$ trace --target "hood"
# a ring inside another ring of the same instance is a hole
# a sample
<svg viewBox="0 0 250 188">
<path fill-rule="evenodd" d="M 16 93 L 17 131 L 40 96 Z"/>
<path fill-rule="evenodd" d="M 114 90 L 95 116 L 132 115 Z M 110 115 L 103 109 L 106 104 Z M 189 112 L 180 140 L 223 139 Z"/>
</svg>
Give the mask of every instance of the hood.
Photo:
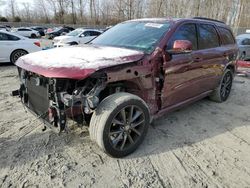
<svg viewBox="0 0 250 188">
<path fill-rule="evenodd" d="M 80 46 L 57 48 L 52 49 L 33 53 L 20 57 L 16 63 L 16 65 L 26 70 L 42 75 L 46 77 L 63 78 L 81 79 L 85 78 L 91 74 L 96 71 L 104 68 L 127 63 L 137 61 L 141 59 L 144 55 L 144 53 L 140 51 L 133 50 L 115 47 L 102 46 L 86 45 L 82 45 Z"/>
</svg>

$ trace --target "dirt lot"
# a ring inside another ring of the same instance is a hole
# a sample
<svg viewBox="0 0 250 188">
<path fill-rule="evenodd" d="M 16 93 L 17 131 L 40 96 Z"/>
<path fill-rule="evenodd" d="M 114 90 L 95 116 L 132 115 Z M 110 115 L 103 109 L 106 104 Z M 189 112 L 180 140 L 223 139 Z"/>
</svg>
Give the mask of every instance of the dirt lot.
<svg viewBox="0 0 250 188">
<path fill-rule="evenodd" d="M 26 113 L 18 98 L 14 98 L 9 95 L 12 90 L 18 88 L 18 81 L 15 66 L 0 66 L 0 187 L 120 187 L 221 187 L 250 187 L 250 79 L 236 77 L 234 84 L 232 94 L 228 101 L 222 104 L 218 104 L 205 99 L 181 110 L 170 114 L 154 123 L 141 147 L 133 154 L 123 159 L 114 159 L 103 153 L 95 144 L 91 142 L 86 128 L 82 129 L 76 127 L 68 134 L 57 135 L 50 130 L 42 132 L 42 123 L 29 113 Z"/>
</svg>

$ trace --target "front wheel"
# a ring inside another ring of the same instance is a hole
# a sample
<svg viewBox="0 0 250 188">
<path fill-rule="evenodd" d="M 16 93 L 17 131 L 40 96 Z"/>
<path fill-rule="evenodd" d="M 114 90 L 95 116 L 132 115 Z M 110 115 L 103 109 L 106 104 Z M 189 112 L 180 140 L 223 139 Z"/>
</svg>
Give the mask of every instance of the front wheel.
<svg viewBox="0 0 250 188">
<path fill-rule="evenodd" d="M 227 100 L 230 94 L 232 86 L 233 80 L 233 74 L 231 70 L 230 69 L 226 69 L 222 77 L 222 79 L 219 86 L 215 89 L 213 93 L 211 94 L 210 99 L 216 102 L 223 102 Z"/>
<path fill-rule="evenodd" d="M 146 104 L 142 99 L 137 96 L 127 93 L 116 93 L 104 99 L 97 108 L 93 114 L 91 118 L 89 130 L 91 139 L 97 142 L 98 145 L 108 154 L 114 157 L 122 157 L 127 155 L 131 153 L 137 149 L 144 139 L 148 129 L 149 125 L 149 111 Z"/>
</svg>

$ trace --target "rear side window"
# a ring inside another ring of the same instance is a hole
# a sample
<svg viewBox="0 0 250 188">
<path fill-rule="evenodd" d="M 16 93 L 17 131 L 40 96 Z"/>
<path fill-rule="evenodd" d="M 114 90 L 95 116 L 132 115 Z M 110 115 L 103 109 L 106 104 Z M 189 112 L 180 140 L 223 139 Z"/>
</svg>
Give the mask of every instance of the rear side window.
<svg viewBox="0 0 250 188">
<path fill-rule="evenodd" d="M 8 40 L 8 38 L 7 34 L 3 33 L 0 33 L 0 41 L 4 41 Z"/>
<path fill-rule="evenodd" d="M 8 40 L 15 41 L 19 40 L 21 39 L 13 35 L 8 35 L 7 33 L 8 39 Z"/>
<path fill-rule="evenodd" d="M 198 25 L 199 35 L 199 49 L 205 49 L 214 48 L 220 46 L 218 35 L 214 27 L 214 26 L 206 24 L 200 24 Z"/>
<path fill-rule="evenodd" d="M 3 33 L 0 33 L 0 41 L 16 41 L 21 39 L 15 36 Z"/>
<path fill-rule="evenodd" d="M 235 44 L 235 41 L 233 35 L 230 30 L 229 30 L 225 28 L 219 27 L 219 30 L 221 35 L 223 39 L 222 43 L 225 45 L 231 44 Z"/>
<path fill-rule="evenodd" d="M 197 50 L 197 35 L 196 28 L 195 24 L 187 24 L 183 25 L 179 28 L 178 29 L 173 35 L 169 41 L 167 49 L 172 49 L 173 47 L 174 41 L 179 40 L 189 40 L 192 44 L 193 50 Z"/>
<path fill-rule="evenodd" d="M 90 31 L 90 35 L 92 36 L 96 36 L 100 35 L 100 32 L 92 31 Z"/>
<path fill-rule="evenodd" d="M 30 31 L 32 30 L 26 29 L 18 29 L 18 31 Z"/>
</svg>

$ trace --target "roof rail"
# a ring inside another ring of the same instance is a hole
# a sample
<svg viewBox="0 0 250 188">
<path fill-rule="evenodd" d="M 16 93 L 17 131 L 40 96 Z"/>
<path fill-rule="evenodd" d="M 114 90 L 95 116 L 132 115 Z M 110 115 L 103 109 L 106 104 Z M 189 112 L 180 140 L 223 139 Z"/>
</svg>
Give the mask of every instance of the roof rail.
<svg viewBox="0 0 250 188">
<path fill-rule="evenodd" d="M 213 19 L 204 17 L 193 17 L 193 19 L 199 19 L 204 20 L 213 21 L 225 24 L 225 22 Z"/>
</svg>

